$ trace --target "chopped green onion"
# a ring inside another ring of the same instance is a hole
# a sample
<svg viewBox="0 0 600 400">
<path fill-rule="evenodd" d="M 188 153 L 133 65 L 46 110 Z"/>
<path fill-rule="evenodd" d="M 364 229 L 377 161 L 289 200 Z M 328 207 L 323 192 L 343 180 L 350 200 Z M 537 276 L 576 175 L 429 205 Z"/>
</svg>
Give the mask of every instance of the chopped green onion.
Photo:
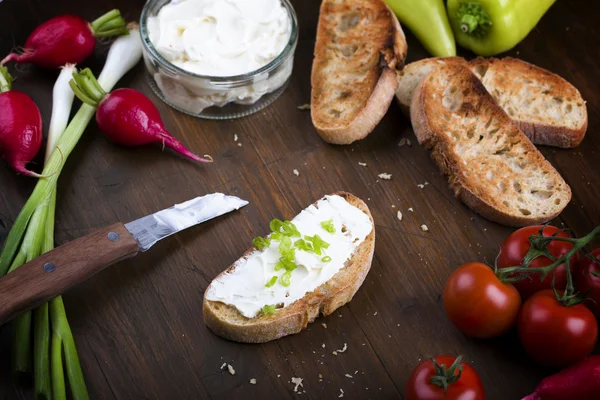
<svg viewBox="0 0 600 400">
<path fill-rule="evenodd" d="M 324 248 L 326 249 L 329 248 L 329 243 L 325 242 L 319 235 L 315 234 L 315 235 L 311 237 L 309 236 L 305 236 L 305 239 L 310 240 L 312 243 L 314 247 L 314 251 L 317 255 L 321 255 L 322 254 L 321 249 Z"/>
<path fill-rule="evenodd" d="M 282 241 L 285 236 L 281 233 L 275 232 L 270 235 L 271 240 Z"/>
<path fill-rule="evenodd" d="M 277 233 L 289 237 L 301 237 L 300 233 L 295 225 L 289 221 L 282 221 L 278 219 L 273 219 L 270 223 L 270 228 L 273 233 Z"/>
<path fill-rule="evenodd" d="M 266 288 L 272 287 L 276 282 L 278 278 L 277 276 L 273 276 L 265 285 Z"/>
<path fill-rule="evenodd" d="M 328 232 L 333 234 L 334 232 L 335 234 L 336 230 L 334 224 L 333 219 L 329 219 L 331 220 L 321 222 L 321 226 Z"/>
<path fill-rule="evenodd" d="M 270 244 L 270 240 L 269 238 L 257 237 L 255 238 L 254 238 L 252 242 L 255 247 L 260 250 L 261 250 L 269 246 Z"/>
<path fill-rule="evenodd" d="M 281 254 L 283 258 L 285 258 L 288 260 L 293 261 L 295 257 L 295 249 L 292 245 L 292 240 L 288 237 L 284 237 L 280 242 L 279 247 L 278 247 Z"/>
<path fill-rule="evenodd" d="M 281 262 L 277 262 L 274 267 L 274 270 L 277 271 L 278 271 L 284 268 L 283 264 Z"/>
<path fill-rule="evenodd" d="M 332 261 L 332 258 L 330 256 L 326 256 L 322 258 L 321 261 L 325 263 L 328 263 Z"/>
<path fill-rule="evenodd" d="M 290 286 L 290 282 L 292 271 L 286 271 L 281 277 L 281 284 L 286 287 Z"/>
<path fill-rule="evenodd" d="M 295 262 L 284 257 L 281 257 L 279 263 L 276 264 L 279 264 L 288 271 L 292 271 L 297 268 L 297 266 Z"/>
<path fill-rule="evenodd" d="M 276 232 L 276 233 L 280 232 L 281 228 L 283 225 L 283 221 L 280 220 L 276 218 L 270 222 L 270 228 L 272 232 Z"/>
<path fill-rule="evenodd" d="M 314 247 L 311 242 L 309 242 L 303 239 L 298 239 L 294 244 L 298 249 L 309 252 L 314 252 Z"/>
<path fill-rule="evenodd" d="M 275 306 L 273 305 L 265 305 L 262 309 L 263 313 L 266 315 L 271 315 L 275 313 Z"/>
</svg>

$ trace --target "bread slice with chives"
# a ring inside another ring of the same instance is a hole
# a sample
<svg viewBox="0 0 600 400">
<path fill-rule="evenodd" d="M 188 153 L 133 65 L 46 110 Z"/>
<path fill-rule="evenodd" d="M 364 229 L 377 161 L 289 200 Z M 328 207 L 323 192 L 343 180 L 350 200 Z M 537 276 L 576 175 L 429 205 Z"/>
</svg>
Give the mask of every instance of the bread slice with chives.
<svg viewBox="0 0 600 400">
<path fill-rule="evenodd" d="M 326 316 L 350 301 L 361 285 L 370 269 L 374 252 L 375 236 L 375 229 L 371 214 L 366 204 L 360 199 L 350 193 L 342 192 L 334 193 L 345 199 L 348 203 L 357 208 L 367 215 L 373 226 L 371 231 L 337 273 L 333 277 L 311 292 L 307 293 L 300 299 L 270 315 L 259 313 L 255 318 L 247 318 L 234 306 L 217 301 L 207 300 L 207 295 L 214 282 L 224 275 L 233 272 L 240 261 L 259 251 L 256 247 L 250 248 L 239 260 L 218 276 L 207 289 L 204 296 L 203 309 L 204 320 L 208 328 L 218 335 L 229 340 L 248 343 L 261 343 L 266 342 L 299 332 L 304 329 L 321 314 Z"/>
<path fill-rule="evenodd" d="M 428 150 L 444 174 L 448 176 L 450 185 L 457 197 L 472 209 L 488 219 L 508 226 L 522 226 L 543 223 L 555 218 L 567 205 L 571 197 L 571 190 L 560 175 L 520 130 L 486 90 L 480 80 L 465 66 L 458 64 L 450 64 L 437 67 L 420 82 L 413 95 L 411 105 L 411 120 L 417 139 Z"/>
</svg>

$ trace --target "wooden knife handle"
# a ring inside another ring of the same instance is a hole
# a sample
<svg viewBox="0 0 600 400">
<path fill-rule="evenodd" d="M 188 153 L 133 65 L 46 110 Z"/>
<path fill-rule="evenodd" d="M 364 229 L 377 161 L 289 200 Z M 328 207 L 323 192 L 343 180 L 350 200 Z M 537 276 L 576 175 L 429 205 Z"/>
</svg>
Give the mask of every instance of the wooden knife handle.
<svg viewBox="0 0 600 400">
<path fill-rule="evenodd" d="M 0 279 L 0 325 L 22 313 L 40 305 L 63 293 L 73 286 L 78 284 L 110 265 L 121 260 L 135 256 L 139 250 L 139 244 L 121 222 L 67 243 L 23 265 Z"/>
</svg>

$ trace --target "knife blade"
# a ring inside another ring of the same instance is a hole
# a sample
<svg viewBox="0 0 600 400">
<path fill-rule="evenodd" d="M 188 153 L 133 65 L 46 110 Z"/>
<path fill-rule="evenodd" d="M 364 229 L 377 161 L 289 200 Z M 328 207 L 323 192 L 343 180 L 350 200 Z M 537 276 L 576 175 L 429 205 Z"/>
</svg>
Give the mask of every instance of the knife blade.
<svg viewBox="0 0 600 400">
<path fill-rule="evenodd" d="M 61 294 L 112 264 L 134 256 L 149 249 L 159 241 L 178 232 L 243 207 L 249 203 L 239 198 L 218 193 L 214 193 L 193 199 L 125 224 L 120 222 L 67 243 L 23 265 L 0 279 L 0 325 L 8 320 L 45 302 Z"/>
</svg>

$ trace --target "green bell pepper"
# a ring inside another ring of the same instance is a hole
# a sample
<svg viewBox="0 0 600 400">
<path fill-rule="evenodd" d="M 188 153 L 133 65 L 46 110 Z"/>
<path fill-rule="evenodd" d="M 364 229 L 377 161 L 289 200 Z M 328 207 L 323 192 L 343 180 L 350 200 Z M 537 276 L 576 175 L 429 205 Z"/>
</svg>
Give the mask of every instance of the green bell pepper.
<svg viewBox="0 0 600 400">
<path fill-rule="evenodd" d="M 444 6 L 443 0 L 384 0 L 387 4 L 396 15 L 402 24 L 411 30 L 431 55 L 439 57 L 456 55 L 456 45 Z"/>
<path fill-rule="evenodd" d="M 447 4 L 448 16 L 458 44 L 482 56 L 492 56 L 511 49 L 526 37 L 556 0 L 448 0 Z"/>
</svg>

